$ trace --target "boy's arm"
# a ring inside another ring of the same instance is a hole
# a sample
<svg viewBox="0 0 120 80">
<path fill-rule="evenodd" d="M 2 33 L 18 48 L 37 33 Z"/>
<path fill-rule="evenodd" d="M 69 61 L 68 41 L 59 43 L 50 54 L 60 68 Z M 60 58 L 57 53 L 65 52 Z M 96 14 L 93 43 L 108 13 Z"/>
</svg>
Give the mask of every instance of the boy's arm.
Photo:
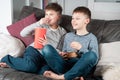
<svg viewBox="0 0 120 80">
<path fill-rule="evenodd" d="M 57 49 L 61 51 L 62 51 L 64 42 L 65 34 L 60 38 L 59 44 L 58 42 Z"/>
<path fill-rule="evenodd" d="M 98 57 L 98 43 L 97 38 L 92 38 L 92 39 L 89 44 L 89 48 L 88 46 L 89 51 L 92 51 L 96 53 Z"/>
<path fill-rule="evenodd" d="M 36 27 L 40 26 L 39 22 L 35 22 L 37 23 L 34 23 L 24 28 L 20 33 L 21 36 L 24 37 L 30 36 L 33 35 L 34 31 Z"/>
<path fill-rule="evenodd" d="M 24 28 L 20 33 L 21 36 L 24 37 L 30 36 L 34 34 L 34 31 L 36 27 L 42 27 L 40 28 L 47 27 L 46 23 L 47 25 L 48 23 L 48 19 L 44 18 L 42 18 L 37 22 L 32 24 Z"/>
</svg>

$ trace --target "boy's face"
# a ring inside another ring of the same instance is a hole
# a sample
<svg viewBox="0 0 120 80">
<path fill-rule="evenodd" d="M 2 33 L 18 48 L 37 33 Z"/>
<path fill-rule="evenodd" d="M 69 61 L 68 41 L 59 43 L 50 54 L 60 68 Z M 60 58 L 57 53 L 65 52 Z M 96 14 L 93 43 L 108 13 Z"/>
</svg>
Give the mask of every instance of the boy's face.
<svg viewBox="0 0 120 80">
<path fill-rule="evenodd" d="M 58 23 L 59 18 L 60 20 L 60 14 L 57 12 L 53 10 L 45 10 L 45 18 L 48 19 L 48 24 L 51 25 L 57 25 Z"/>
<path fill-rule="evenodd" d="M 86 28 L 86 27 L 90 20 L 84 13 L 76 12 L 74 12 L 72 16 L 72 21 L 71 21 L 73 28 L 73 29 L 78 30 L 85 28 Z"/>
</svg>

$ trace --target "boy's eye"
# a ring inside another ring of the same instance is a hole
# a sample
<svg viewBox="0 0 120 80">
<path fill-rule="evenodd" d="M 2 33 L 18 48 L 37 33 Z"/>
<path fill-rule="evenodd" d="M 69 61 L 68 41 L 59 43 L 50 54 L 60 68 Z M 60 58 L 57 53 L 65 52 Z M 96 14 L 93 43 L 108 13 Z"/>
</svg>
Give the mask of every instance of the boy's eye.
<svg viewBox="0 0 120 80">
<path fill-rule="evenodd" d="M 80 18 L 76 18 L 76 20 L 80 20 Z"/>
<path fill-rule="evenodd" d="M 55 14 L 53 14 L 45 14 L 45 16 L 51 16 Z"/>
<path fill-rule="evenodd" d="M 46 17 L 48 14 L 45 14 Z"/>
<path fill-rule="evenodd" d="M 72 20 L 80 20 L 80 18 L 72 18 Z"/>
</svg>

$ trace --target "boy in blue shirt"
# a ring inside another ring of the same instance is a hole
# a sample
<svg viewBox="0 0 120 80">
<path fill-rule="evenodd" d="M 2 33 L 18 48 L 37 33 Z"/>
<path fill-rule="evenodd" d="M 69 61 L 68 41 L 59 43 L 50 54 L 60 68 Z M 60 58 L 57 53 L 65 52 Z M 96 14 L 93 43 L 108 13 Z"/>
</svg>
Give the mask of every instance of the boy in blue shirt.
<svg viewBox="0 0 120 80">
<path fill-rule="evenodd" d="M 71 80 L 77 77 L 80 77 L 80 80 L 84 80 L 84 77 L 88 75 L 93 68 L 97 63 L 99 58 L 98 51 L 98 45 L 97 38 L 93 34 L 88 32 L 86 28 L 88 24 L 90 21 L 91 17 L 91 13 L 89 9 L 85 7 L 78 7 L 74 9 L 72 16 L 72 21 L 71 21 L 73 28 L 75 31 L 76 32 L 71 32 L 66 34 L 64 40 L 64 42 L 62 52 L 57 52 L 51 45 L 47 45 L 42 49 L 42 53 L 48 65 L 51 69 L 51 71 L 48 71 L 50 70 L 44 72 L 44 76 L 55 79 L 62 80 Z M 73 57 L 68 57 L 70 58 L 65 59 L 62 57 L 68 54 L 70 54 L 70 52 L 75 53 L 76 53 L 77 56 Z"/>
</svg>

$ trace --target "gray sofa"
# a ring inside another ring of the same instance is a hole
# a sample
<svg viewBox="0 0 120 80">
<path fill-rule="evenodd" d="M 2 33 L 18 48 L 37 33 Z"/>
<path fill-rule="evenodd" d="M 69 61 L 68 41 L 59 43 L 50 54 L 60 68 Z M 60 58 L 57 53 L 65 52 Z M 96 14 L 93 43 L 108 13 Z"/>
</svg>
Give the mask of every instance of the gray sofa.
<svg viewBox="0 0 120 80">
<path fill-rule="evenodd" d="M 88 30 L 89 31 L 96 35 L 98 40 L 99 44 L 103 44 L 115 42 L 119 42 L 120 40 L 120 20 L 98 20 L 92 19 L 90 23 L 87 28 Z M 29 73 L 19 71 L 9 68 L 0 68 L 0 80 L 51 80 L 49 79 L 44 77 L 40 75 Z M 44 16 L 44 11 L 37 8 L 32 7 L 28 6 L 24 6 L 23 9 L 22 9 L 19 17 L 18 20 L 20 20 L 33 13 L 34 12 L 36 16 L 37 21 L 38 20 Z M 64 27 L 62 28 L 65 28 L 68 32 L 73 31 L 72 27 L 71 26 L 71 16 L 67 15 L 62 15 L 62 18 L 60 22 L 60 25 Z M 85 79 L 88 80 L 102 80 L 102 76 L 104 75 L 99 74 L 99 75 L 96 73 L 100 73 L 96 70 L 102 71 L 101 70 L 103 66 L 103 64 L 101 68 L 101 65 L 97 65 L 99 66 L 96 66 L 95 70 L 92 76 L 88 78 Z M 59 44 L 61 44 L 62 46 L 62 40 Z M 59 45 L 58 48 L 61 48 L 61 46 Z M 101 51 L 100 53 L 102 53 Z"/>
</svg>

